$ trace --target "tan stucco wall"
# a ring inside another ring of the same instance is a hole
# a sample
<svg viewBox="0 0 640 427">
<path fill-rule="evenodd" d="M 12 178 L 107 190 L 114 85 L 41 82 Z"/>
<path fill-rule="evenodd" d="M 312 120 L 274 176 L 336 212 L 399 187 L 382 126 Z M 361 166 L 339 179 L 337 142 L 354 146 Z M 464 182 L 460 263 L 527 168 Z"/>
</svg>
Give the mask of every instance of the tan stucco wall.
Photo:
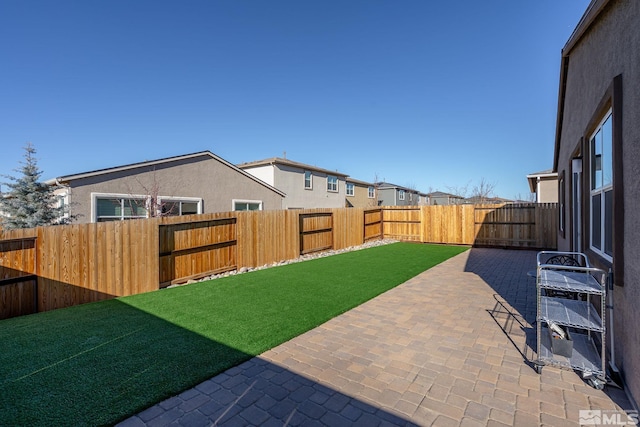
<svg viewBox="0 0 640 427">
<path fill-rule="evenodd" d="M 613 256 L 624 256 L 625 286 L 614 288 L 614 319 L 616 351 L 616 363 L 623 371 L 629 391 L 636 402 L 640 399 L 640 318 L 640 300 L 640 119 L 640 26 L 640 1 L 634 0 L 612 1 L 601 17 L 570 53 L 568 74 L 566 81 L 566 95 L 560 149 L 558 157 L 558 173 L 565 171 L 565 176 L 569 177 L 572 151 L 585 132 L 588 123 L 615 76 L 622 74 L 623 99 L 622 104 L 622 115 L 624 219 L 624 252 Z M 569 228 L 565 237 L 558 236 L 558 249 L 565 250 L 570 248 L 571 233 Z M 566 218 L 571 219 L 569 198 L 567 198 Z M 565 194 L 570 195 L 570 179 L 566 179 Z"/>
<path fill-rule="evenodd" d="M 558 182 L 557 178 L 542 178 L 538 183 L 536 198 L 538 203 L 558 203 Z"/>
<path fill-rule="evenodd" d="M 285 209 L 298 208 L 339 208 L 344 207 L 345 201 L 345 180 L 344 176 L 337 176 L 338 180 L 338 192 L 333 192 L 327 191 L 327 174 L 317 171 L 311 170 L 312 174 L 312 189 L 304 189 L 304 170 L 287 165 L 277 164 L 274 169 L 274 186 L 286 194 L 283 204 Z M 251 170 L 247 169 L 250 174 Z"/>
<path fill-rule="evenodd" d="M 350 203 L 351 207 L 360 207 L 365 208 L 370 207 L 374 207 L 377 205 L 377 201 L 375 197 L 370 199 L 368 196 L 368 190 L 369 186 L 361 185 L 363 184 L 354 183 L 354 196 L 346 196 L 346 200 Z"/>
<path fill-rule="evenodd" d="M 264 210 L 282 209 L 282 196 L 276 192 L 209 156 L 199 156 L 158 165 L 151 167 L 147 166 L 130 170 L 100 175 L 74 180 L 70 184 L 70 200 L 72 213 L 78 216 L 76 222 L 92 222 L 91 211 L 92 193 L 108 193 L 128 195 L 145 195 L 156 183 L 160 197 L 190 197 L 203 199 L 203 213 L 233 211 L 232 199 L 262 201 Z"/>
</svg>

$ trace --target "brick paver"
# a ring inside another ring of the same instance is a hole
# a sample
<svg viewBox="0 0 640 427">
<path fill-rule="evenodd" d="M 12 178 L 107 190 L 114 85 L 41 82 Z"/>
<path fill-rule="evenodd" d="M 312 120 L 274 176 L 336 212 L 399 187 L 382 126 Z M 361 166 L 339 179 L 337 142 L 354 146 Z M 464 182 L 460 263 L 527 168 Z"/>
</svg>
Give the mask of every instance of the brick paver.
<svg viewBox="0 0 640 427">
<path fill-rule="evenodd" d="M 536 374 L 528 361 L 535 359 L 535 286 L 525 273 L 535 268 L 535 252 L 474 248 L 431 269 L 376 298 L 314 329 L 122 422 L 120 426 L 163 425 L 181 426 L 312 425 L 348 426 L 405 425 L 501 426 L 578 425 L 579 409 L 600 409 L 618 411 L 631 408 L 624 393 L 614 388 L 597 391 L 585 384 L 577 373 L 549 367 Z"/>
</svg>

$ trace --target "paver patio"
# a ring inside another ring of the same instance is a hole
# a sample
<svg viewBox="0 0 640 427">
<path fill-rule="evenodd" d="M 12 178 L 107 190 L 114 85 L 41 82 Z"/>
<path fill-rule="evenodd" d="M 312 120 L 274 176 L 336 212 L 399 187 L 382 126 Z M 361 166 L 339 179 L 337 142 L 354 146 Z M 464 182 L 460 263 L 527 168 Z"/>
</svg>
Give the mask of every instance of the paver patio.
<svg viewBox="0 0 640 427">
<path fill-rule="evenodd" d="M 389 425 L 484 426 L 578 426 L 580 410 L 624 411 L 632 409 L 623 391 L 610 386 L 599 392 L 586 384 L 576 372 L 547 367 L 539 375 L 528 362 L 535 358 L 535 284 L 525 273 L 535 268 L 535 252 L 474 248 L 429 270 L 374 299 L 316 328 L 122 422 L 119 426 L 212 426 L 276 426 L 291 425 L 366 426 Z"/>
</svg>

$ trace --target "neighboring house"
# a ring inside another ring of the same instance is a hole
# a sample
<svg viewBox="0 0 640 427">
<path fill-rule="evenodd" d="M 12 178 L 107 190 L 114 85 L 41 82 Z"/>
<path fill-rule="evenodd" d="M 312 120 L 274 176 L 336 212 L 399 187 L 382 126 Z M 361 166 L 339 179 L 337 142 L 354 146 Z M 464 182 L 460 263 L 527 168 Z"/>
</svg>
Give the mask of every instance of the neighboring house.
<svg viewBox="0 0 640 427">
<path fill-rule="evenodd" d="M 281 158 L 276 157 L 237 165 L 241 169 L 285 193 L 286 197 L 283 201 L 283 208 L 288 209 L 323 208 L 340 208 L 345 206 L 346 184 L 346 179 L 348 175 L 341 173 Z"/>
<path fill-rule="evenodd" d="M 374 184 L 348 177 L 346 178 L 345 205 L 347 207 L 373 207 L 377 206 L 376 190 Z"/>
<path fill-rule="evenodd" d="M 195 153 L 59 177 L 46 182 L 59 188 L 55 191 L 68 206 L 75 222 L 98 222 L 158 216 L 182 215 L 240 210 L 268 210 L 281 209 L 285 194 L 208 151 Z"/>
<path fill-rule="evenodd" d="M 513 204 L 514 200 L 497 197 L 487 196 L 483 197 L 475 196 L 464 199 L 463 203 L 466 204 Z"/>
<path fill-rule="evenodd" d="M 535 193 L 536 197 L 536 203 L 558 203 L 558 174 L 551 169 L 527 175 L 527 178 L 531 193 Z"/>
<path fill-rule="evenodd" d="M 383 206 L 417 206 L 420 193 L 416 190 L 385 182 L 379 182 L 375 184 L 378 195 L 378 205 Z"/>
<path fill-rule="evenodd" d="M 620 370 L 632 398 L 638 404 L 640 396 L 640 309 L 640 141 L 640 0 L 593 0 L 571 36 L 562 50 L 553 173 L 558 173 L 559 187 L 559 211 L 558 250 L 584 251 L 593 265 L 613 272 L 613 319 L 607 318 L 608 347 L 615 341 L 615 367 Z"/>
<path fill-rule="evenodd" d="M 429 201 L 429 205 L 458 205 L 464 203 L 464 198 L 460 196 L 448 193 L 437 191 L 428 194 Z"/>
</svg>

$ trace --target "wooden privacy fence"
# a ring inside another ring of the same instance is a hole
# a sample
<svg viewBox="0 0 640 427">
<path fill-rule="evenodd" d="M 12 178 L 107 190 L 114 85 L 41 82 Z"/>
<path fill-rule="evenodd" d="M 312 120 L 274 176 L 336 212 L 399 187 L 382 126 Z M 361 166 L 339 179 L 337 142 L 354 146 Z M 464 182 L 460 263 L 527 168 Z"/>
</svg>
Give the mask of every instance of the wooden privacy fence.
<svg viewBox="0 0 640 427">
<path fill-rule="evenodd" d="M 36 266 L 36 239 L 31 237 L 0 241 L 0 319 L 37 312 L 37 294 L 36 289 L 37 285 Z"/>
<path fill-rule="evenodd" d="M 361 244 L 369 240 L 383 238 L 420 242 L 552 249 L 556 247 L 556 204 L 517 206 L 446 206 L 359 208 L 233 212 L 186 216 L 48 227 L 25 230 L 5 231 L 0 234 L 0 318 L 48 310 L 116 297 L 152 291 L 171 284 L 224 271 L 261 266 L 296 258 L 302 254 L 327 249 L 340 249 Z"/>
<path fill-rule="evenodd" d="M 209 274 L 214 274 L 237 269 L 237 218 L 220 218 L 211 220 L 172 224 L 159 224 L 159 262 L 160 274 L 159 281 L 161 287 L 192 279 L 197 279 Z"/>
<path fill-rule="evenodd" d="M 383 232 L 384 237 L 416 242 L 454 244 L 512 248 L 553 249 L 557 247 L 557 203 L 552 203 L 539 204 L 473 205 L 432 206 L 414 207 L 384 207 Z"/>
</svg>

